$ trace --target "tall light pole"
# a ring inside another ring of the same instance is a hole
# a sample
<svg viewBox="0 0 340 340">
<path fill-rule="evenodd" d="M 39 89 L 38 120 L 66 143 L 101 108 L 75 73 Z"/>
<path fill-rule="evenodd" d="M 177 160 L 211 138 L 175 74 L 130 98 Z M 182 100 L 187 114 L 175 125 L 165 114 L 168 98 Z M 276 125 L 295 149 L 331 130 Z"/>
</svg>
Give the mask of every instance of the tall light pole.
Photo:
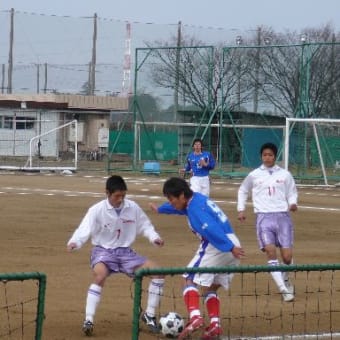
<svg viewBox="0 0 340 340">
<path fill-rule="evenodd" d="M 308 118 L 310 115 L 310 107 L 309 92 L 310 70 L 310 58 L 311 60 L 310 52 L 310 48 L 307 35 L 303 33 L 300 38 L 301 44 L 301 52 L 300 75 L 300 87 L 299 91 L 300 109 L 299 115 L 303 118 Z"/>
<path fill-rule="evenodd" d="M 300 65 L 299 100 L 300 104 L 299 105 L 300 109 L 298 113 L 303 119 L 309 117 L 309 76 L 310 72 L 309 71 L 310 61 L 309 52 L 310 48 L 308 42 L 308 38 L 306 34 L 302 34 L 300 38 L 301 46 L 301 60 Z M 307 148 L 307 132 L 305 127 L 301 132 L 301 136 L 303 139 L 302 146 L 303 144 L 303 151 L 302 155 L 303 169 L 306 169 L 308 156 L 307 158 L 308 153 Z"/>
<path fill-rule="evenodd" d="M 241 66 L 240 53 L 237 54 L 239 55 L 238 62 L 238 75 L 237 92 L 237 102 L 238 112 L 240 112 L 241 108 L 241 71 Z M 238 46 L 242 45 L 243 41 L 242 36 L 238 35 L 236 38 L 236 42 L 237 46 Z"/>
</svg>

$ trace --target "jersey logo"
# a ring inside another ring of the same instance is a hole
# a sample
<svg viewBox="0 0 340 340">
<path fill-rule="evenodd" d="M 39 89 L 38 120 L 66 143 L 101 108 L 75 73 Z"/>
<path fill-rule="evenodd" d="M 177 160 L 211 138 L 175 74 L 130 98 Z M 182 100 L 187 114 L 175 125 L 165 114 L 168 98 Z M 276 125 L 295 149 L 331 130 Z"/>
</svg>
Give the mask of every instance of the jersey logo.
<svg viewBox="0 0 340 340">
<path fill-rule="evenodd" d="M 121 219 L 122 223 L 133 223 L 136 221 L 132 220 L 126 219 Z"/>
</svg>

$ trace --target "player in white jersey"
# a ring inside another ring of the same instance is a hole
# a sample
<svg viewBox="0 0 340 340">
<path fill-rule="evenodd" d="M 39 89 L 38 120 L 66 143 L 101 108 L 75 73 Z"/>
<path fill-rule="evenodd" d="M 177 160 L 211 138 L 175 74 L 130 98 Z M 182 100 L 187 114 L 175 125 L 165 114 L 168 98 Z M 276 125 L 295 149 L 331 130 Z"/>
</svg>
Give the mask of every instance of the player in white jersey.
<svg viewBox="0 0 340 340">
<path fill-rule="evenodd" d="M 141 268 L 153 268 L 157 267 L 156 263 L 136 253 L 131 247 L 137 236 L 142 235 L 148 239 L 152 244 L 162 247 L 164 243 L 147 216 L 135 202 L 125 198 L 127 190 L 126 184 L 121 176 L 113 175 L 106 180 L 106 190 L 107 198 L 93 205 L 88 211 L 68 242 L 66 247 L 70 251 L 80 249 L 90 238 L 93 246 L 90 260 L 93 273 L 93 282 L 88 289 L 85 313 L 85 320 L 83 324 L 83 332 L 88 336 L 92 335 L 94 319 L 97 307 L 100 301 L 103 287 L 107 277 L 112 274 L 123 273 L 133 278 L 135 271 Z M 156 308 L 159 304 L 160 298 L 163 292 L 164 277 L 152 277 L 149 285 L 146 311 L 142 315 L 142 320 L 152 332 L 157 333 L 159 329 L 155 315 Z"/>
<path fill-rule="evenodd" d="M 266 253 L 268 265 L 275 266 L 279 265 L 277 253 L 277 248 L 279 248 L 283 264 L 288 265 L 292 264 L 293 260 L 293 249 L 294 234 L 293 225 L 289 211 L 297 211 L 297 200 L 298 196 L 295 182 L 290 172 L 276 165 L 277 149 L 276 145 L 271 143 L 266 143 L 262 145 L 260 152 L 262 160 L 262 165 L 258 168 L 250 172 L 241 185 L 238 192 L 238 202 L 237 206 L 238 214 L 238 218 L 242 223 L 246 217 L 245 211 L 247 198 L 251 192 L 253 202 L 253 206 L 256 217 L 257 238 L 260 249 Z M 290 282 L 288 272 L 274 271 L 270 273 L 279 289 L 285 302 L 294 301 L 294 288 Z"/>
<path fill-rule="evenodd" d="M 180 174 L 191 173 L 190 181 L 190 185 L 191 189 L 195 192 L 199 192 L 209 197 L 210 191 L 210 178 L 209 176 L 210 170 L 214 169 L 215 165 L 215 160 L 212 154 L 207 151 L 203 151 L 203 141 L 198 138 L 193 141 L 193 150 L 187 157 L 186 164 L 185 168 L 179 170 Z"/>
</svg>

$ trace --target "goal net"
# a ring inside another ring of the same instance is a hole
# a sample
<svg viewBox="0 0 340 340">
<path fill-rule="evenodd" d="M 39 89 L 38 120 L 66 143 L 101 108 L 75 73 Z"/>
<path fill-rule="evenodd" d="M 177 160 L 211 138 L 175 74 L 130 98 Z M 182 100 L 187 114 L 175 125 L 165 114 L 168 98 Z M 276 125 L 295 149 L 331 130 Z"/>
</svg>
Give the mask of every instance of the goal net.
<svg viewBox="0 0 340 340">
<path fill-rule="evenodd" d="M 294 118 L 286 118 L 286 126 L 284 152 L 284 156 L 285 168 L 290 170 L 294 176 L 298 180 L 305 183 L 328 185 L 339 183 L 340 177 L 340 119 Z"/>
</svg>

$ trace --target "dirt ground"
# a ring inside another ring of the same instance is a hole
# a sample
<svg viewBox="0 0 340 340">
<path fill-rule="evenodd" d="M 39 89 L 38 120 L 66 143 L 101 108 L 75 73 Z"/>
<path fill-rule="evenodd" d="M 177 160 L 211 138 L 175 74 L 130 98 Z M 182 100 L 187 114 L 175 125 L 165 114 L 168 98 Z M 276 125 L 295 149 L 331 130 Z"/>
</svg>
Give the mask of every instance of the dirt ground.
<svg viewBox="0 0 340 340">
<path fill-rule="evenodd" d="M 91 274 L 89 266 L 90 242 L 79 251 L 72 253 L 66 252 L 66 243 L 90 205 L 104 197 L 105 173 L 77 173 L 71 176 L 66 176 L 59 173 L 29 173 L 1 172 L 0 177 L 1 244 L 0 253 L 1 272 L 42 272 L 47 274 L 47 284 L 43 333 L 43 340 L 75 340 L 84 339 L 81 329 L 83 319 L 86 293 L 91 280 Z M 295 247 L 294 260 L 296 264 L 339 263 L 340 223 L 340 188 L 330 188 L 316 189 L 312 187 L 299 188 L 299 211 L 293 214 L 295 229 Z M 164 201 L 161 190 L 165 177 L 149 176 L 134 176 L 129 173 L 121 173 L 128 183 L 128 193 L 147 213 L 166 242 L 165 246 L 160 249 L 154 247 L 145 239 L 139 238 L 134 247 L 140 253 L 156 260 L 160 266 L 183 267 L 188 263 L 197 247 L 198 241 L 188 229 L 186 221 L 183 217 L 173 217 L 158 215 L 150 211 L 148 206 L 149 202 L 160 203 Z M 128 277 L 117 275 L 107 281 L 96 317 L 94 339 L 98 340 L 111 339 L 131 340 L 133 293 L 133 285 Z M 212 184 L 211 196 L 228 215 L 247 253 L 241 264 L 265 265 L 265 259 L 257 247 L 254 228 L 254 218 L 250 204 L 246 223 L 240 225 L 236 218 L 236 197 L 240 180 L 215 179 Z M 179 280 L 170 278 L 166 294 L 171 301 L 172 294 L 176 296 L 176 305 L 171 306 L 183 313 Z M 152 339 L 156 338 L 143 330 L 140 339 Z M 7 339 L 20 339 L 13 336 Z"/>
</svg>

